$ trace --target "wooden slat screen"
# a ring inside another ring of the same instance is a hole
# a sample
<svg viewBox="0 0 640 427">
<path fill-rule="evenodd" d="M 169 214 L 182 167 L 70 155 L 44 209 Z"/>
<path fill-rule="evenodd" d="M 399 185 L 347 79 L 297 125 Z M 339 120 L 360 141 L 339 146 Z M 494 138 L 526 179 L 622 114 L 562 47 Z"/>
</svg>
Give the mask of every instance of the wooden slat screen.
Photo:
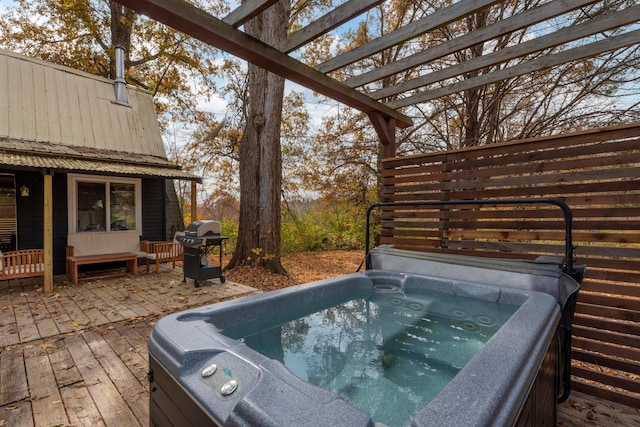
<svg viewBox="0 0 640 427">
<path fill-rule="evenodd" d="M 640 123 L 565 135 L 497 144 L 439 153 L 383 160 L 383 202 L 540 198 L 557 198 L 569 205 L 573 214 L 574 263 L 587 265 L 587 273 L 581 289 L 574 321 L 574 357 L 573 388 L 640 408 Z M 564 256 L 564 224 L 561 210 L 554 206 L 542 205 L 512 207 L 486 204 L 479 207 L 465 205 L 427 208 L 407 207 L 383 207 L 380 212 L 381 234 L 380 243 L 415 250 L 508 258 L 532 259 L 540 255 Z"/>
</svg>

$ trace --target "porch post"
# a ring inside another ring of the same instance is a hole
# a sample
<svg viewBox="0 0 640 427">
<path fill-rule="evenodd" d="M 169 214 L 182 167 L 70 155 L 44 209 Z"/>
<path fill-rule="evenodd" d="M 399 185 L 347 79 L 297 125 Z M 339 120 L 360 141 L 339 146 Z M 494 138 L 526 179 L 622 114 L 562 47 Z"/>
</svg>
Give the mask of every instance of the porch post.
<svg viewBox="0 0 640 427">
<path fill-rule="evenodd" d="M 53 199 L 52 190 L 52 175 L 50 171 L 45 171 L 44 176 L 44 234 L 43 238 L 44 266 L 44 275 L 43 280 L 44 292 L 49 293 L 53 292 L 53 222 L 52 218 L 53 214 L 53 208 L 52 203 Z"/>
<path fill-rule="evenodd" d="M 396 143 L 396 120 L 393 118 L 384 116 L 378 112 L 369 112 L 368 116 L 383 145 L 383 154 L 385 159 L 395 157 Z"/>
<path fill-rule="evenodd" d="M 191 221 L 192 223 L 196 221 L 197 219 L 197 183 L 194 179 L 191 182 Z"/>
</svg>

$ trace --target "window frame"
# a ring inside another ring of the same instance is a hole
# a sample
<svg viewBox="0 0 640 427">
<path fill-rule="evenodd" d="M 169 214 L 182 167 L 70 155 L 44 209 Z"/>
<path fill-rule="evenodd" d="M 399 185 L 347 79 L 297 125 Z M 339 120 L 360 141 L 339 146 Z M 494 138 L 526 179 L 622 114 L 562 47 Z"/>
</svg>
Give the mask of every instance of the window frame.
<svg viewBox="0 0 640 427">
<path fill-rule="evenodd" d="M 110 194 L 110 188 L 111 184 L 133 184 L 135 193 L 135 208 L 136 226 L 135 231 L 140 235 L 142 230 L 142 204 L 141 179 L 137 178 L 133 178 L 80 174 L 68 174 L 67 184 L 68 190 L 68 234 L 80 233 L 84 234 L 94 232 L 92 231 L 83 231 L 79 232 L 77 229 L 78 219 L 78 182 L 99 183 L 104 184 L 105 192 L 104 209 L 105 207 L 106 226 L 105 230 L 95 231 L 97 233 L 119 233 L 134 230 L 121 230 L 111 231 L 110 212 L 111 207 Z"/>
</svg>

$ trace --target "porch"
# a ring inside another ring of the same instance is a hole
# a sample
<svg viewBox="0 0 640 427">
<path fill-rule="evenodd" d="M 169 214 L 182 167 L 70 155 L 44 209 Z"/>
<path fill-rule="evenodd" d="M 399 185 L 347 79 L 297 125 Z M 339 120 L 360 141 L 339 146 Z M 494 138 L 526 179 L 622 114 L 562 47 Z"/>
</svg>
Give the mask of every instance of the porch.
<svg viewBox="0 0 640 427">
<path fill-rule="evenodd" d="M 143 273 L 137 278 L 130 277 L 86 282 L 75 288 L 63 282 L 57 283 L 53 294 L 44 293 L 40 284 L 0 289 L 0 425 L 15 426 L 87 425 L 88 426 L 148 426 L 148 394 L 146 341 L 154 322 L 162 315 L 192 307 L 255 293 L 256 289 L 228 281 L 222 285 L 215 281 L 198 288 L 182 284 L 182 269 L 163 265 L 161 274 Z M 640 411 L 580 393 L 573 393 L 568 401 L 558 407 L 558 426 L 600 425 L 633 426 L 640 424 Z"/>
</svg>

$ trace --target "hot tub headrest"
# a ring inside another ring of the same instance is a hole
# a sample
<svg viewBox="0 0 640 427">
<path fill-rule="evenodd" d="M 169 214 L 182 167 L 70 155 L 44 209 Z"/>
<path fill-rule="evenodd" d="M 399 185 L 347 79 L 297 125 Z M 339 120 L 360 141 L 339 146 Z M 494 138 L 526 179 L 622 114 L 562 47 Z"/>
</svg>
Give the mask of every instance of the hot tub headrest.
<svg viewBox="0 0 640 427">
<path fill-rule="evenodd" d="M 489 284 L 507 287 L 532 290 L 549 294 L 555 298 L 563 309 L 571 295 L 575 294 L 580 288 L 580 283 L 572 277 L 562 271 L 562 259 L 557 257 L 540 257 L 533 261 L 476 257 L 451 254 L 438 254 L 397 249 L 391 246 L 381 246 L 374 249 L 369 253 L 368 268 L 383 270 L 398 271 L 448 279 Z M 585 274 L 583 267 L 581 275 Z"/>
</svg>

